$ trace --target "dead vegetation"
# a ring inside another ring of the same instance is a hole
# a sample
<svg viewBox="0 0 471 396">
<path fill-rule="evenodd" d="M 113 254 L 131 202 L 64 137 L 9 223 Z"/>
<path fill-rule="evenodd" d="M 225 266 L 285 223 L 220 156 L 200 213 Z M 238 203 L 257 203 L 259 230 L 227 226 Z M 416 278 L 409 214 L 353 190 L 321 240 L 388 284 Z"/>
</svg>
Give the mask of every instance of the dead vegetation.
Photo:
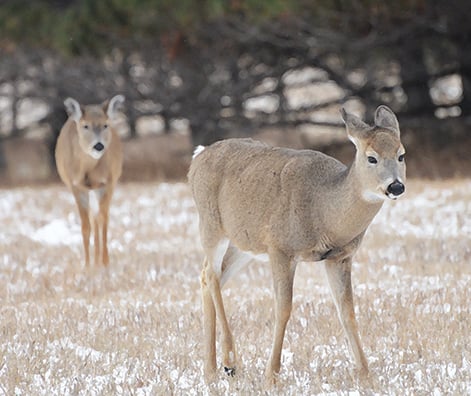
<svg viewBox="0 0 471 396">
<path fill-rule="evenodd" d="M 204 384 L 202 373 L 202 339 L 199 276 L 202 257 L 195 209 L 186 184 L 125 184 L 118 187 L 111 209 L 110 222 L 110 265 L 108 270 L 83 267 L 79 223 L 71 195 L 62 186 L 0 190 L 0 299 L 0 395 L 46 395 L 265 394 L 262 378 L 271 342 L 273 323 L 271 279 L 268 265 L 254 262 L 223 290 L 240 359 L 238 374 L 233 380 L 221 374 L 218 383 L 208 387 Z M 372 225 L 354 262 L 353 280 L 360 331 L 371 373 L 369 381 L 358 382 L 324 277 L 321 264 L 301 263 L 297 271 L 293 313 L 287 329 L 282 357 L 283 365 L 278 388 L 268 393 L 279 394 L 471 394 L 471 349 L 469 344 L 471 285 L 471 183 L 468 179 L 438 182 L 409 182 L 405 198 L 383 208 Z"/>
</svg>

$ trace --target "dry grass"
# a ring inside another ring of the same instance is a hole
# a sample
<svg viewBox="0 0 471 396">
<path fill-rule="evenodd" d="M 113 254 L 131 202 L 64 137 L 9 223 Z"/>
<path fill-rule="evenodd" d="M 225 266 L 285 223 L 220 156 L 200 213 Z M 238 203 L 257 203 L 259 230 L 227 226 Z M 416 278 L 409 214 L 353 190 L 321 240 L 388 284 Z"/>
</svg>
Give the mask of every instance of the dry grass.
<svg viewBox="0 0 471 396">
<path fill-rule="evenodd" d="M 371 370 L 371 378 L 363 383 L 355 379 L 352 362 L 324 280 L 321 264 L 300 263 L 297 273 L 293 314 L 288 326 L 282 358 L 283 366 L 278 387 L 270 391 L 263 389 L 263 371 L 269 352 L 273 320 L 270 272 L 266 264 L 254 263 L 230 282 L 224 292 L 228 313 L 238 348 L 240 360 L 238 375 L 232 380 L 221 375 L 217 383 L 207 388 L 202 379 L 201 308 L 199 293 L 199 272 L 202 255 L 198 238 L 196 214 L 187 186 L 183 184 L 121 185 L 117 190 L 112 208 L 110 229 L 111 263 L 109 269 L 83 268 L 79 224 L 72 199 L 62 186 L 0 190 L 0 299 L 0 395 L 31 395 L 286 394 L 402 394 L 471 394 L 470 302 L 471 298 L 471 181 L 443 182 L 410 182 L 407 197 L 395 203 L 386 204 L 371 227 L 355 260 L 353 277 L 360 331 Z"/>
</svg>

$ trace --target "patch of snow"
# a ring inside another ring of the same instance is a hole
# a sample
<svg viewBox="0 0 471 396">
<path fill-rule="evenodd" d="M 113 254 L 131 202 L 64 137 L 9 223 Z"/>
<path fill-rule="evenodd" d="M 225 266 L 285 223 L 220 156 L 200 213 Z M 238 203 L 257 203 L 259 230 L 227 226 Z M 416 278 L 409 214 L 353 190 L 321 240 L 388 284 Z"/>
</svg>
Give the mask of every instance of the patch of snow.
<svg viewBox="0 0 471 396">
<path fill-rule="evenodd" d="M 49 245 L 66 245 L 81 244 L 81 233 L 78 225 L 71 226 L 69 223 L 61 219 L 56 219 L 33 232 L 31 239 L 35 240 L 35 241 Z"/>
</svg>

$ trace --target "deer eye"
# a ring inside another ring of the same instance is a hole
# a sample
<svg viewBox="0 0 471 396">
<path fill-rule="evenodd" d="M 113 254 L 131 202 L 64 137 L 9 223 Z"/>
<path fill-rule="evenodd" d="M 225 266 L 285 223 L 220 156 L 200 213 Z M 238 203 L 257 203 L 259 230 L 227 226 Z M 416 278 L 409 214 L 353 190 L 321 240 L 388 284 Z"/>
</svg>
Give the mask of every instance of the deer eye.
<svg viewBox="0 0 471 396">
<path fill-rule="evenodd" d="M 376 164 L 378 162 L 376 158 L 372 156 L 368 156 L 367 159 L 370 164 Z"/>
<path fill-rule="evenodd" d="M 89 125 L 88 124 L 84 124 L 86 125 L 83 125 L 84 130 L 85 129 L 89 129 Z"/>
<path fill-rule="evenodd" d="M 405 154 L 403 154 L 399 156 L 398 159 L 399 162 L 403 162 L 405 157 Z"/>
<path fill-rule="evenodd" d="M 108 124 L 104 124 L 103 128 L 106 129 L 108 128 Z"/>
</svg>

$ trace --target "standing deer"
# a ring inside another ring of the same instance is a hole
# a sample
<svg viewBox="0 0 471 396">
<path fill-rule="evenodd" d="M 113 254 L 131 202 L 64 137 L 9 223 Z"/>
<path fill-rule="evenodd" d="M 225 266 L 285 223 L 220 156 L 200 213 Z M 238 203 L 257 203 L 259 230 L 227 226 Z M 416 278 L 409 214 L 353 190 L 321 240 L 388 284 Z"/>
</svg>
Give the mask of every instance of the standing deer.
<svg viewBox="0 0 471 396">
<path fill-rule="evenodd" d="M 236 353 L 233 339 L 225 313 L 221 292 L 221 288 L 229 278 L 253 258 L 269 260 L 272 272 L 275 297 L 275 318 L 274 335 L 270 359 L 264 375 L 269 382 L 274 382 L 279 371 L 282 346 L 286 326 L 292 310 L 293 283 L 297 261 L 325 261 L 325 271 L 338 314 L 360 375 L 368 374 L 368 365 L 361 346 L 354 311 L 351 278 L 352 257 L 358 249 L 366 230 L 386 198 L 395 199 L 405 192 L 405 151 L 400 139 L 399 123 L 393 112 L 387 106 L 379 106 L 376 111 L 374 125 L 369 126 L 354 115 L 341 110 L 348 136 L 356 147 L 356 156 L 351 166 L 347 167 L 335 159 L 317 151 L 274 148 L 250 139 L 231 139 L 196 149 L 189 171 L 189 181 L 199 215 L 201 240 L 205 255 L 201 277 L 204 322 L 205 376 L 207 381 L 213 380 L 216 370 L 216 316 L 222 326 L 223 366 L 227 374 L 234 375 L 236 366 Z"/>
<path fill-rule="evenodd" d="M 107 235 L 109 208 L 114 188 L 122 172 L 122 146 L 117 131 L 113 128 L 112 124 L 116 117 L 118 108 L 124 101 L 124 96 L 116 95 L 110 100 L 98 105 L 81 106 L 75 99 L 67 98 L 64 102 L 69 117 L 61 130 L 58 138 L 55 152 L 56 164 L 60 177 L 73 194 L 79 211 L 86 265 L 90 263 L 89 247 L 91 228 L 90 220 L 93 220 L 95 255 L 95 264 L 101 263 L 106 266 L 109 262 L 107 242 Z M 98 208 L 93 208 L 89 201 L 98 202 Z"/>
</svg>

